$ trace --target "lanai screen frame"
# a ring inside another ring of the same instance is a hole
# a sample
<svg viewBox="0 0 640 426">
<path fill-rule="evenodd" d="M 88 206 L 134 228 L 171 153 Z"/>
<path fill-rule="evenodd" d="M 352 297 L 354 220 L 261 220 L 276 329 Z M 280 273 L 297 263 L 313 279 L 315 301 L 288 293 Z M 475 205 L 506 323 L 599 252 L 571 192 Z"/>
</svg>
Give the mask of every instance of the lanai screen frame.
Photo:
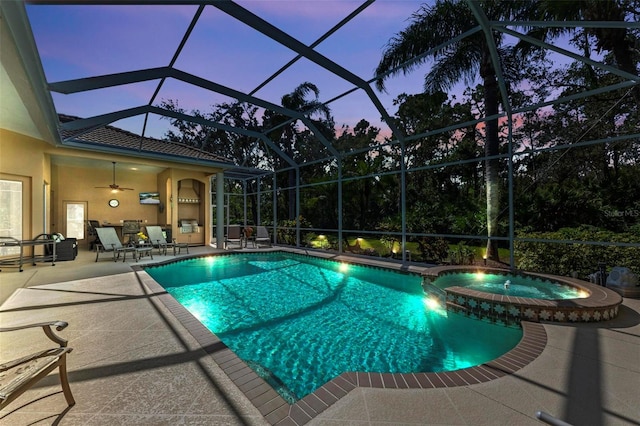
<svg viewBox="0 0 640 426">
<path fill-rule="evenodd" d="M 18 46 L 26 60 L 26 66 L 31 80 L 48 90 L 36 93 L 48 116 L 49 124 L 60 139 L 59 144 L 77 144 L 82 133 L 111 123 L 120 119 L 143 114 L 146 120 L 150 113 L 201 124 L 201 125 L 247 136 L 263 143 L 275 155 L 280 156 L 299 177 L 300 165 L 285 154 L 267 137 L 268 133 L 233 127 L 186 114 L 180 114 L 154 106 L 155 97 L 166 79 L 172 78 L 289 116 L 291 120 L 299 120 L 311 130 L 331 155 L 324 160 L 337 161 L 338 173 L 334 182 L 338 187 L 338 233 L 339 252 L 343 252 L 342 237 L 345 232 L 364 232 L 360 230 L 344 230 L 342 224 L 342 185 L 345 181 L 371 178 L 376 175 L 362 176 L 344 179 L 342 175 L 342 159 L 357 152 L 341 153 L 318 131 L 304 113 L 287 109 L 255 97 L 252 93 L 244 93 L 181 71 L 173 66 L 205 6 L 214 7 L 277 42 L 296 52 L 298 57 L 280 69 L 279 73 L 293 64 L 298 58 L 303 57 L 353 84 L 352 89 L 330 100 L 328 104 L 356 90 L 362 90 L 369 98 L 393 132 L 394 138 L 388 145 L 399 145 L 402 155 L 400 169 L 389 173 L 400 174 L 401 213 L 402 229 L 400 233 L 402 260 L 407 261 L 405 249 L 408 236 L 429 236 L 486 240 L 488 236 L 476 235 L 429 234 L 407 234 L 405 180 L 407 172 L 443 167 L 443 164 L 406 169 L 405 145 L 415 139 L 440 133 L 452 128 L 440 129 L 407 137 L 393 125 L 393 121 L 370 86 L 382 76 L 364 80 L 319 53 L 313 48 L 374 2 L 366 1 L 309 47 L 232 1 L 133 1 L 129 0 L 99 1 L 28 1 L 32 4 L 75 5 L 179 5 L 190 4 L 197 5 L 198 9 L 170 63 L 164 67 L 58 82 L 46 82 L 30 28 L 23 2 L 2 2 L 2 10 L 18 40 L 22 37 L 22 45 Z M 496 70 L 503 110 L 497 117 L 483 117 L 468 123 L 459 123 L 458 127 L 485 122 L 495 118 L 505 118 L 507 123 L 507 153 L 497 156 L 508 163 L 508 235 L 495 240 L 508 241 L 511 267 L 515 268 L 514 241 L 548 242 L 627 246 L 638 247 L 638 244 L 591 241 L 562 240 L 558 241 L 515 239 L 513 196 L 513 158 L 524 153 L 513 151 L 513 115 L 568 101 L 639 85 L 639 77 L 552 45 L 528 37 L 508 28 L 523 26 L 582 28 L 589 27 L 638 28 L 638 23 L 605 21 L 555 22 L 503 22 L 489 21 L 478 3 L 472 0 L 466 0 L 479 25 L 457 38 L 483 31 L 489 45 L 494 66 Z M 561 54 L 624 78 L 624 82 L 547 102 L 542 102 L 519 109 L 512 108 L 492 35 L 493 30 L 527 41 L 535 45 Z M 59 123 L 50 92 L 75 93 L 159 78 L 157 90 L 146 105 L 63 123 Z M 240 167 L 227 175 L 227 179 L 240 179 L 245 189 L 247 182 L 268 171 Z M 639 133 L 600 140 L 586 141 L 568 146 L 558 146 L 544 150 L 558 150 L 640 138 Z M 296 190 L 296 245 L 300 246 L 300 188 L 329 183 L 300 185 L 297 178 Z M 77 130 L 74 140 L 62 138 L 58 130 Z M 486 161 L 487 157 L 479 157 L 469 161 L 478 162 Z M 277 75 L 275 74 L 261 84 L 266 84 Z M 271 171 L 274 175 L 287 169 Z M 274 214 L 274 233 L 277 220 Z M 146 132 L 143 127 L 141 141 Z M 274 188 L 274 192 L 287 188 Z M 428 50 L 423 56 L 434 53 Z"/>
</svg>

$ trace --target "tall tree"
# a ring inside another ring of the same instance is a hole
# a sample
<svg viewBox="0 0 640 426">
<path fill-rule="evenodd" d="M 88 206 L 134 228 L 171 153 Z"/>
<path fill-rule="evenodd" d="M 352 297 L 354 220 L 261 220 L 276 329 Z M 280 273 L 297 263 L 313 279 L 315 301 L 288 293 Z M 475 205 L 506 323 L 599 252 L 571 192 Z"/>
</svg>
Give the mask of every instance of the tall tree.
<svg viewBox="0 0 640 426">
<path fill-rule="evenodd" d="M 342 172 L 343 178 L 372 175 L 383 171 L 383 164 L 385 157 L 384 151 L 380 148 L 376 149 L 377 141 L 380 129 L 372 126 L 366 120 L 362 119 L 351 129 L 347 126 L 343 127 L 343 132 L 335 142 L 336 148 L 343 153 L 348 153 L 342 157 Z M 382 208 L 377 197 L 382 191 L 379 177 L 368 177 L 368 178 L 344 182 L 343 188 L 343 200 L 344 206 L 343 227 L 347 229 L 375 229 L 380 219 Z M 354 154 L 347 154 L 352 150 L 357 150 L 369 147 L 369 151 L 361 152 Z"/>
<path fill-rule="evenodd" d="M 383 52 L 383 56 L 375 71 L 377 76 L 382 76 L 377 82 L 377 88 L 384 91 L 384 81 L 387 77 L 403 73 L 408 73 L 428 60 L 428 56 L 420 56 L 434 48 L 433 56 L 434 64 L 425 77 L 424 89 L 427 94 L 450 89 L 462 79 L 469 85 L 479 75 L 484 87 L 484 112 L 486 117 L 497 116 L 500 102 L 498 80 L 485 34 L 481 31 L 456 41 L 458 36 L 479 25 L 466 0 L 439 0 L 432 6 L 422 6 L 420 10 L 413 14 L 409 26 L 391 39 Z M 497 226 L 500 196 L 498 177 L 499 160 L 490 158 L 499 154 L 499 133 L 498 118 L 493 118 L 485 122 L 485 168 L 487 211 L 487 257 L 498 260 L 497 241 L 493 238 L 498 235 Z M 490 20 L 517 20 L 531 15 L 533 2 L 506 0 L 487 0 L 478 2 Z M 503 35 L 495 32 L 491 35 L 500 55 L 506 57 L 508 50 L 501 47 Z"/>
<path fill-rule="evenodd" d="M 332 140 L 334 135 L 333 122 L 330 109 L 319 100 L 319 88 L 310 82 L 304 82 L 298 86 L 290 93 L 284 95 L 281 99 L 281 105 L 286 108 L 303 113 L 310 119 L 325 138 Z M 270 111 L 266 111 L 263 120 L 263 125 L 268 132 L 268 136 L 279 145 L 284 153 L 299 164 L 304 163 L 305 147 L 302 141 L 310 136 L 308 131 L 300 129 L 298 121 L 284 115 Z M 288 172 L 288 215 L 290 220 L 295 219 L 295 199 L 296 171 L 291 169 Z"/>
<path fill-rule="evenodd" d="M 640 0 L 577 0 L 569 1 L 547 0 L 540 0 L 536 3 L 538 7 L 537 18 L 541 20 L 572 21 L 613 21 L 624 22 L 626 18 L 635 23 L 640 19 Z M 638 64 L 640 57 L 638 32 L 622 28 L 604 26 L 583 29 L 567 27 L 544 27 L 535 29 L 530 32 L 531 35 L 543 40 L 551 40 L 569 32 L 583 32 L 587 35 L 595 37 L 595 47 L 600 52 L 604 51 L 611 52 L 619 68 L 633 75 L 638 75 Z M 640 90 L 635 92 L 640 96 Z"/>
</svg>

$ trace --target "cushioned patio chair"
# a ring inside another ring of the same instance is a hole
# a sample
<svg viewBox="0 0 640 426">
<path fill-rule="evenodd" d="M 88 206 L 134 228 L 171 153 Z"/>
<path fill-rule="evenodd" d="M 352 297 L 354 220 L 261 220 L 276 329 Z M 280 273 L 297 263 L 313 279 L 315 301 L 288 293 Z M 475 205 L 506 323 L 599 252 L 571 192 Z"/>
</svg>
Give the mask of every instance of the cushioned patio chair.
<svg viewBox="0 0 640 426">
<path fill-rule="evenodd" d="M 224 248 L 227 249 L 229 243 L 238 243 L 241 249 L 242 247 L 242 230 L 240 225 L 231 225 L 227 227 L 227 231 L 224 242 Z"/>
<path fill-rule="evenodd" d="M 75 402 L 68 381 L 66 367 L 66 355 L 71 352 L 72 348 L 67 347 L 67 341 L 54 333 L 52 329 L 55 325 L 56 330 L 61 331 L 69 324 L 61 321 L 27 324 L 0 328 L 0 332 L 15 332 L 31 328 L 41 327 L 48 338 L 59 346 L 47 349 L 0 364 L 0 409 L 2 409 L 58 367 L 61 385 L 64 395 L 69 406 L 73 406 Z"/>
<path fill-rule="evenodd" d="M 186 249 L 187 255 L 189 252 L 189 247 L 188 243 L 178 242 L 174 239 L 170 242 L 167 241 L 162 230 L 161 226 L 145 226 L 146 230 L 149 240 L 153 247 L 158 249 L 158 254 L 162 254 L 166 255 L 167 248 L 172 248 L 174 257 L 176 254 L 176 248 L 179 255 L 182 248 Z"/>
<path fill-rule="evenodd" d="M 267 229 L 265 226 L 257 226 L 256 234 L 254 242 L 259 248 L 260 242 L 265 243 L 270 246 L 271 246 L 272 243 L 271 238 Z"/>
</svg>

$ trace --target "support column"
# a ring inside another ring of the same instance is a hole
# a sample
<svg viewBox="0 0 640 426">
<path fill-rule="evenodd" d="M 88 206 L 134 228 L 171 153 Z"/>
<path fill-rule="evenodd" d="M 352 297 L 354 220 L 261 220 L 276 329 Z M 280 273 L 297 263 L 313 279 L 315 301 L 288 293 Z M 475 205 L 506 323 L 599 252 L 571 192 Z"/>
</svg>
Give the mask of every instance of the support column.
<svg viewBox="0 0 640 426">
<path fill-rule="evenodd" d="M 337 157 L 338 163 L 338 200 L 337 206 L 338 210 L 338 252 L 342 254 L 344 249 L 343 244 L 343 216 L 342 183 L 342 157 Z"/>
<path fill-rule="evenodd" d="M 243 180 L 243 227 L 247 227 L 247 184 L 246 180 Z"/>
<path fill-rule="evenodd" d="M 261 220 L 261 179 L 259 175 L 256 180 L 256 191 L 257 203 L 256 201 L 257 207 L 257 221 L 254 225 L 259 226 L 257 225 L 262 225 Z"/>
<path fill-rule="evenodd" d="M 224 184 L 224 176 L 223 172 L 217 172 L 216 175 L 216 245 L 217 249 L 224 249 L 224 244 L 225 219 L 224 215 L 225 209 Z"/>
<path fill-rule="evenodd" d="M 514 194 L 513 155 L 513 119 L 510 113 L 508 115 L 508 198 L 509 220 L 509 228 L 508 232 L 509 238 L 509 243 L 510 269 L 515 271 L 515 255 L 514 257 L 515 248 L 514 244 L 515 238 L 514 200 Z"/>
<path fill-rule="evenodd" d="M 401 234 L 401 242 L 400 247 L 402 254 L 402 261 L 404 264 L 407 260 L 406 251 L 406 230 L 407 226 L 406 215 L 406 153 L 404 140 L 400 140 L 401 152 L 401 184 Z"/>
<path fill-rule="evenodd" d="M 296 167 L 296 186 L 295 190 L 296 196 L 296 247 L 300 248 L 300 238 L 301 234 L 300 227 L 300 172 L 299 167 Z"/>
<path fill-rule="evenodd" d="M 278 221 L 277 214 L 277 176 L 274 170 L 273 176 L 272 197 L 273 201 L 272 205 L 273 215 L 273 244 L 278 244 L 277 235 L 277 225 Z"/>
</svg>

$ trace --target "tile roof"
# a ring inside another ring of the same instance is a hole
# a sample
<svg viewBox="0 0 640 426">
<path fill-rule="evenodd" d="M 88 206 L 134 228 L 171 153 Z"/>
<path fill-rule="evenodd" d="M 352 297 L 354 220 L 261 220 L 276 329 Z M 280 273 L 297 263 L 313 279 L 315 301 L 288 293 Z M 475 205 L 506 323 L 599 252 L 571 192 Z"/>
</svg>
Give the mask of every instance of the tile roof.
<svg viewBox="0 0 640 426">
<path fill-rule="evenodd" d="M 231 166 L 235 165 L 229 160 L 212 153 L 183 144 L 170 141 L 141 136 L 109 125 L 90 130 L 83 134 L 84 130 L 76 131 L 72 131 L 61 129 L 60 134 L 63 141 L 73 140 L 74 141 L 94 145 L 98 145 L 141 153 L 159 154 L 164 155 L 199 160 L 210 161 L 218 163 L 225 163 Z M 80 117 L 77 117 L 59 114 L 59 118 L 62 123 L 76 120 Z"/>
</svg>

